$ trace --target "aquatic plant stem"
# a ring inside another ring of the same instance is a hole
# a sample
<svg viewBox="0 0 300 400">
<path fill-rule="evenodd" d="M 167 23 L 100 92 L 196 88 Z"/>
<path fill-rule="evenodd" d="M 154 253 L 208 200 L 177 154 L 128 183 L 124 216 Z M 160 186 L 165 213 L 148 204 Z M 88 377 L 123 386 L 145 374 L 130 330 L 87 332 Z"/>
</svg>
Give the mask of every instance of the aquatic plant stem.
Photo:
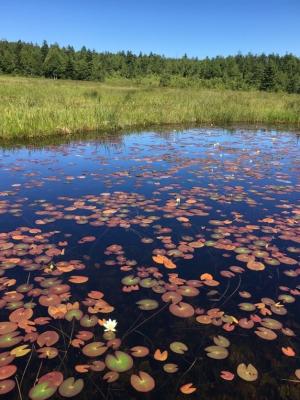
<svg viewBox="0 0 300 400">
<path fill-rule="evenodd" d="M 34 384 L 35 386 L 38 380 L 41 369 L 43 364 L 43 360 L 42 359 L 38 369 L 36 377 L 34 381 Z"/>
<path fill-rule="evenodd" d="M 136 333 L 144 337 L 146 341 L 148 341 L 153 349 L 155 348 L 154 344 L 150 338 L 142 332 L 136 329 L 135 328 L 135 333 Z"/>
<path fill-rule="evenodd" d="M 232 280 L 228 279 L 226 287 L 224 291 L 221 295 L 217 301 L 215 305 L 217 305 L 226 295 L 229 289 L 230 289 L 231 281 Z"/>
<path fill-rule="evenodd" d="M 122 341 L 124 337 L 127 333 L 127 332 L 131 330 L 131 329 L 137 322 L 142 316 L 142 313 L 138 315 L 138 316 L 130 326 L 125 332 L 122 337 L 121 339 Z"/>
<path fill-rule="evenodd" d="M 166 303 L 165 305 L 156 312 L 149 317 L 144 320 L 133 328 L 123 335 L 122 340 L 137 329 L 138 328 L 156 316 L 168 306 L 169 306 L 169 303 Z"/>
<path fill-rule="evenodd" d="M 15 379 L 17 387 L 20 400 L 24 400 L 23 399 L 20 386 L 18 380 L 17 376 L 16 375 Z"/>
<path fill-rule="evenodd" d="M 232 292 L 230 296 L 228 296 L 220 306 L 221 307 L 225 305 L 234 295 L 239 289 L 240 288 L 241 282 L 242 281 L 240 275 L 238 277 L 239 281 L 237 286 L 235 290 Z"/>
<path fill-rule="evenodd" d="M 59 370 L 61 367 L 61 366 L 63 363 L 66 357 L 71 344 L 72 339 L 74 331 L 75 324 L 75 320 L 73 317 L 72 324 L 71 333 L 69 338 L 69 342 L 67 348 L 66 348 L 64 356 L 63 356 L 60 364 L 58 368 Z"/>
<path fill-rule="evenodd" d="M 22 383 L 28 367 L 30 363 L 31 357 L 32 359 L 33 349 L 35 349 L 34 343 L 32 346 L 31 352 L 26 364 L 23 372 L 21 377 L 20 384 L 20 388 L 22 385 Z"/>
<path fill-rule="evenodd" d="M 106 397 L 104 393 L 103 392 L 99 387 L 92 379 L 89 375 L 87 375 L 89 380 L 90 380 L 93 385 L 99 392 L 104 399 L 106 399 Z"/>
<path fill-rule="evenodd" d="M 64 332 L 58 328 L 50 324 L 49 327 L 50 327 L 58 331 L 59 332 L 64 336 L 65 336 L 69 339 L 70 339 L 69 335 L 68 335 Z"/>
<path fill-rule="evenodd" d="M 64 344 L 64 347 L 66 351 L 67 345 L 65 339 L 65 335 L 62 335 L 63 340 Z M 59 323 L 61 332 L 62 332 L 62 327 L 61 320 Z"/>
<path fill-rule="evenodd" d="M 179 385 L 180 382 L 183 378 L 194 366 L 198 359 L 198 357 L 196 357 L 189 367 L 187 369 L 179 378 L 177 382 L 176 390 L 176 394 L 177 393 Z"/>
</svg>

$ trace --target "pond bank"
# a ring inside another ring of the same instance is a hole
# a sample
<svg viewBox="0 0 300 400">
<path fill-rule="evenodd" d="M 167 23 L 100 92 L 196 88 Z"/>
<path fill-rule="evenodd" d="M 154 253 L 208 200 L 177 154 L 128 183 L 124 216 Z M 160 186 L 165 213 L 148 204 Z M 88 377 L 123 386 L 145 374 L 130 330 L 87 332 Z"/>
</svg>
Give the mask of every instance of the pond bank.
<svg viewBox="0 0 300 400">
<path fill-rule="evenodd" d="M 87 132 L 112 133 L 128 130 L 137 130 L 159 125 L 174 125 L 212 124 L 216 125 L 235 124 L 278 124 L 284 126 L 292 126 L 296 128 L 300 126 L 300 95 L 292 95 L 280 93 L 252 92 L 213 90 L 158 88 L 142 86 L 119 87 L 94 82 L 64 81 L 55 81 L 43 79 L 0 76 L 0 138 L 17 140 L 29 138 L 37 138 L 53 136 L 67 136 Z"/>
</svg>

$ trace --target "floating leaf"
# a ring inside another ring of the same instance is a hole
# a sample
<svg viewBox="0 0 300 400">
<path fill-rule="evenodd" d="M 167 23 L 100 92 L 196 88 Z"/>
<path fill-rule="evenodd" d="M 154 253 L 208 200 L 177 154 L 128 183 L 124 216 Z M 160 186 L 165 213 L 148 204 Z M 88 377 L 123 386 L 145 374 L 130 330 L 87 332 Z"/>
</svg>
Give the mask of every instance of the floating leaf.
<svg viewBox="0 0 300 400">
<path fill-rule="evenodd" d="M 15 381 L 11 379 L 6 379 L 8 380 L 4 380 L 0 381 L 0 395 L 3 395 L 8 393 L 12 391 L 15 387 Z"/>
<path fill-rule="evenodd" d="M 190 394 L 194 393 L 197 389 L 197 388 L 193 386 L 193 383 L 189 383 L 182 385 L 180 388 L 180 392 L 184 394 Z"/>
<path fill-rule="evenodd" d="M 156 349 L 155 353 L 154 354 L 154 359 L 158 361 L 165 361 L 168 357 L 168 352 L 166 350 L 162 352 L 160 349 Z"/>
<path fill-rule="evenodd" d="M 63 397 L 67 397 L 68 398 L 77 396 L 83 389 L 84 385 L 84 383 L 83 379 L 79 379 L 75 380 L 75 378 L 71 377 L 69 377 L 63 381 L 58 390 L 60 395 Z"/>
<path fill-rule="evenodd" d="M 139 309 L 147 311 L 150 311 L 155 309 L 158 308 L 159 304 L 156 300 L 150 299 L 142 299 L 144 300 L 139 300 L 136 304 L 138 305 Z"/>
<path fill-rule="evenodd" d="M 258 376 L 258 372 L 256 368 L 251 364 L 245 365 L 247 364 L 242 363 L 238 365 L 237 369 L 237 373 L 239 377 L 246 381 L 247 381 L 251 382 L 256 380 Z"/>
<path fill-rule="evenodd" d="M 56 386 L 46 381 L 36 384 L 29 392 L 29 398 L 33 400 L 45 400 L 49 398 L 56 392 L 57 388 Z"/>
<path fill-rule="evenodd" d="M 225 347 L 217 346 L 209 346 L 205 348 L 206 353 L 207 351 L 207 356 L 211 358 L 219 360 L 227 358 L 229 354 L 227 349 Z"/>
<path fill-rule="evenodd" d="M 27 348 L 30 346 L 26 345 L 22 345 L 20 346 L 19 346 L 10 351 L 10 354 L 15 356 L 16 357 L 21 357 L 27 354 L 31 351 L 31 348 Z"/>
<path fill-rule="evenodd" d="M 281 349 L 283 354 L 289 357 L 294 357 L 296 354 L 293 348 L 289 347 L 282 347 Z"/>
<path fill-rule="evenodd" d="M 232 381 L 233 380 L 235 376 L 232 372 L 223 370 L 224 371 L 221 371 L 220 377 L 225 380 L 230 381 Z"/>
<path fill-rule="evenodd" d="M 171 304 L 169 307 L 170 312 L 174 315 L 181 318 L 188 318 L 193 316 L 194 314 L 194 308 L 189 304 L 184 302 L 180 302 L 177 304 Z"/>
<path fill-rule="evenodd" d="M 139 392 L 143 392 L 143 393 L 152 391 L 153 390 L 155 386 L 155 382 L 153 378 L 147 373 L 143 371 L 139 371 L 137 376 L 136 374 L 131 375 L 130 381 L 133 388 Z"/>
<path fill-rule="evenodd" d="M 47 346 L 51 346 L 58 342 L 59 338 L 59 335 L 54 331 L 45 331 L 44 333 L 40 334 L 37 340 L 38 345 L 41 347 L 46 345 Z"/>
<path fill-rule="evenodd" d="M 108 347 L 102 342 L 93 342 L 84 346 L 82 349 L 83 354 L 89 357 L 97 357 L 103 354 L 107 351 Z"/>
<path fill-rule="evenodd" d="M 69 278 L 69 282 L 77 284 L 85 283 L 87 282 L 89 278 L 85 276 L 76 276 L 74 275 Z"/>
<path fill-rule="evenodd" d="M 89 371 L 90 365 L 88 364 L 77 364 L 79 365 L 75 365 L 75 367 L 74 367 L 77 372 L 82 373 L 87 373 Z"/>
<path fill-rule="evenodd" d="M 115 371 L 110 371 L 105 374 L 104 373 L 103 380 L 104 380 L 108 382 L 108 383 L 112 383 L 118 380 L 119 378 L 119 373 Z"/>
<path fill-rule="evenodd" d="M 211 274 L 207 273 L 203 273 L 200 277 L 201 280 L 213 280 L 213 276 Z"/>
<path fill-rule="evenodd" d="M 184 354 L 188 349 L 187 345 L 181 342 L 175 341 L 170 344 L 170 349 L 175 353 L 180 354 Z"/>
<path fill-rule="evenodd" d="M 16 373 L 17 369 L 18 368 L 14 365 L 8 365 L 0 367 L 0 380 L 4 380 L 10 377 Z"/>
<path fill-rule="evenodd" d="M 178 365 L 173 363 L 166 363 L 168 364 L 164 364 L 163 369 L 165 372 L 170 373 L 176 373 L 178 370 Z"/>
<path fill-rule="evenodd" d="M 224 336 L 218 335 L 213 338 L 214 343 L 218 346 L 225 347 L 229 347 L 230 343 L 230 341 L 226 338 Z"/>
<path fill-rule="evenodd" d="M 149 349 L 147 347 L 141 346 L 135 346 L 130 349 L 132 356 L 139 358 L 142 357 L 146 357 L 149 353 Z"/>
<path fill-rule="evenodd" d="M 133 360 L 131 356 L 124 352 L 120 351 L 115 351 L 114 355 L 110 354 L 107 355 L 105 359 L 105 363 L 110 370 L 118 372 L 124 372 L 132 368 L 133 364 Z"/>
<path fill-rule="evenodd" d="M 48 382 L 51 385 L 58 387 L 63 381 L 63 375 L 61 372 L 57 371 L 53 371 L 48 373 L 47 373 L 39 378 L 38 383 Z"/>
</svg>

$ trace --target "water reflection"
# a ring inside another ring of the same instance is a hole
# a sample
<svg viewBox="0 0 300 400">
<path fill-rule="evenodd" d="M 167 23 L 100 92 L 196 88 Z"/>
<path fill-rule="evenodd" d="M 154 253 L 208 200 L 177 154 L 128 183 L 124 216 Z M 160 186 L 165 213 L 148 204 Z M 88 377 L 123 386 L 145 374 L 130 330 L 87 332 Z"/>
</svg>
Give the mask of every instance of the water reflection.
<svg viewBox="0 0 300 400">
<path fill-rule="evenodd" d="M 210 127 L 201 129 L 157 131 L 115 136 L 99 139 L 94 136 L 74 140 L 1 149 L 0 174 L 0 312 L 0 392 L 6 398 L 27 398 L 38 399 L 71 397 L 83 399 L 93 396 L 108 399 L 167 399 L 193 398 L 226 399 L 298 399 L 300 395 L 299 297 L 300 293 L 299 240 L 300 225 L 299 182 L 300 153 L 297 133 L 270 130 L 220 129 Z"/>
</svg>

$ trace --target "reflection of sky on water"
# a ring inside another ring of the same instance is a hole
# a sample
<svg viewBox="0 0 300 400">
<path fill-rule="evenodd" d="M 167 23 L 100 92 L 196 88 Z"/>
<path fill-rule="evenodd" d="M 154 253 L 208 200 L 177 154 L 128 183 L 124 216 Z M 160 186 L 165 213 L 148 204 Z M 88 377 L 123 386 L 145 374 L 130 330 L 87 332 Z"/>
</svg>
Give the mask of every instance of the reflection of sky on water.
<svg viewBox="0 0 300 400">
<path fill-rule="evenodd" d="M 16 216 L 11 210 L 0 214 L 1 232 L 11 231 L 21 226 L 35 227 L 36 220 L 43 217 L 35 213 L 48 209 L 43 204 L 60 209 L 70 206 L 76 200 L 87 202 L 87 195 L 99 196 L 103 192 L 124 192 L 135 196 L 133 204 L 117 204 L 120 212 L 129 207 L 126 217 L 129 221 L 141 215 L 160 217 L 156 222 L 147 226 L 133 225 L 129 228 L 83 225 L 77 224 L 72 220 L 59 218 L 46 225 L 39 225 L 43 232 L 57 231 L 50 242 L 54 244 L 70 235 L 66 258 L 83 260 L 87 268 L 83 272 L 90 277 L 90 283 L 76 287 L 76 295 L 82 300 L 88 290 L 102 290 L 107 300 L 116 307 L 112 317 L 119 321 L 118 332 L 125 332 L 137 318 L 146 318 L 134 303 L 143 298 L 153 298 L 160 301 L 160 296 L 148 289 L 129 294 L 122 294 L 120 280 L 126 275 L 116 267 L 105 267 L 105 261 L 115 257 L 103 255 L 107 246 L 116 243 L 123 246 L 127 259 L 137 261 L 137 265 L 146 267 L 153 265 L 152 250 L 163 247 L 157 225 L 173 229 L 169 234 L 177 247 L 187 235 L 192 238 L 203 237 L 208 241 L 216 228 L 208 221 L 229 219 L 233 225 L 259 224 L 260 219 L 271 216 L 281 221 L 299 201 L 299 180 L 300 158 L 298 137 L 294 133 L 259 130 L 225 130 L 212 128 L 179 131 L 135 133 L 101 140 L 93 139 L 37 148 L 0 149 L 0 202 L 7 201 L 9 205 L 21 210 Z M 297 388 L 282 380 L 292 378 L 299 360 L 281 356 L 280 347 L 290 344 L 300 352 L 299 344 L 300 324 L 297 301 L 288 307 L 289 313 L 286 317 L 271 315 L 296 331 L 297 338 L 290 339 L 280 334 L 278 340 L 271 342 L 260 340 L 251 332 L 237 328 L 232 332 L 227 332 L 216 326 L 202 326 L 194 321 L 177 319 L 166 310 L 126 340 L 125 349 L 137 344 L 167 349 L 171 341 L 180 340 L 188 344 L 191 351 L 183 357 L 171 355 L 170 362 L 177 362 L 181 372 L 173 376 L 164 374 L 160 364 L 151 357 L 137 364 L 139 369 L 145 369 L 155 377 L 158 390 L 148 395 L 147 399 L 181 399 L 176 388 L 179 383 L 193 382 L 199 390 L 189 398 L 208 398 L 212 400 L 236 400 L 240 399 L 271 400 L 299 400 L 300 383 Z M 223 306 L 226 314 L 242 316 L 237 305 L 244 300 L 239 297 L 238 290 L 249 291 L 253 296 L 252 303 L 261 301 L 262 296 L 277 299 L 281 286 L 294 287 L 299 284 L 299 277 L 291 279 L 281 272 L 294 266 L 267 267 L 263 272 L 246 271 L 241 278 L 237 275 L 229 280 L 219 275 L 221 270 L 226 270 L 233 265 L 246 266 L 236 259 L 236 253 L 217 249 L 212 246 L 207 246 L 195 251 L 193 260 L 175 259 L 178 269 L 173 271 L 163 270 L 165 280 L 167 272 L 175 272 L 185 279 L 199 279 L 200 273 L 209 272 L 221 281 L 221 286 L 210 290 L 217 290 L 217 296 L 206 296 L 210 288 L 200 288 L 200 298 L 185 299 L 196 307 L 210 308 Z M 210 208 L 207 216 L 191 216 L 191 226 L 186 226 L 169 215 L 173 212 L 165 209 L 167 203 L 178 196 L 182 198 L 181 206 L 190 197 Z M 246 383 L 239 379 L 229 383 L 222 381 L 218 375 L 222 369 L 235 371 L 236 366 L 243 362 L 255 364 L 261 376 L 255 384 Z M 203 349 L 212 343 L 212 337 L 218 333 L 231 340 L 230 359 L 218 361 L 207 358 Z M 128 386 L 128 376 L 109 389 L 96 375 L 97 382 L 105 392 L 106 399 L 143 398 Z M 296 244 L 280 238 L 274 232 L 271 243 L 285 253 L 287 248 Z M 85 362 L 80 356 L 71 353 L 65 374 L 72 375 L 74 362 Z M 82 398 L 99 395 L 94 386 L 87 384 Z M 148 211 L 140 204 L 139 195 L 158 208 Z M 77 240 L 90 235 L 97 237 L 95 242 L 79 245 Z M 15 276 L 15 269 L 7 272 L 10 277 L 28 279 L 24 271 Z M 75 215 L 90 215 L 90 210 L 74 210 Z M 142 237 L 154 238 L 153 244 L 142 244 Z M 254 230 L 251 234 L 261 237 L 273 235 Z M 48 364 L 55 370 L 56 360 Z M 298 259 L 298 254 L 287 253 L 291 257 Z M 288 205 L 292 208 L 282 209 L 277 206 Z M 8 319 L 2 309 L 1 318 Z M 96 203 L 100 210 L 105 205 Z M 241 221 L 235 216 L 241 213 Z"/>
</svg>

